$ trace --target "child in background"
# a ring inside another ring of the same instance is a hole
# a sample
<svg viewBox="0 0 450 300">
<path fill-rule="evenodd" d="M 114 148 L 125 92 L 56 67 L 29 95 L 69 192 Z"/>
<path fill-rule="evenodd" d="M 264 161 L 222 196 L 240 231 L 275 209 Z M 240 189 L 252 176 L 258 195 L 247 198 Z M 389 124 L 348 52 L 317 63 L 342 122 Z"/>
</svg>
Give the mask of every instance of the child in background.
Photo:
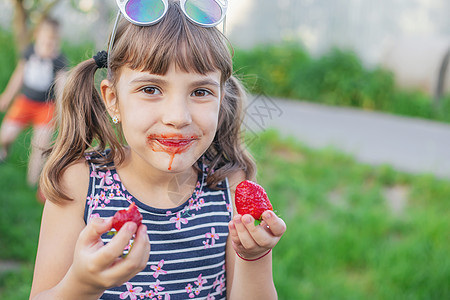
<svg viewBox="0 0 450 300">
<path fill-rule="evenodd" d="M 126 11 L 117 1 L 124 17 L 113 34 L 109 53 L 103 52 L 73 68 L 64 90 L 58 118 L 59 131 L 41 178 L 41 185 L 47 198 L 43 214 L 33 282 L 30 298 L 43 299 L 277 299 L 272 273 L 272 250 L 286 230 L 285 223 L 271 211 L 264 211 L 262 225 L 255 226 L 253 216 L 237 214 L 234 205 L 235 186 L 245 179 L 254 179 L 256 166 L 241 144 L 240 127 L 243 115 L 243 90 L 237 79 L 232 76 L 232 61 L 225 37 L 214 27 L 223 19 L 226 7 L 222 7 L 219 17 L 207 9 L 202 13 L 215 16 L 215 22 L 196 19 L 189 11 L 186 1 L 167 1 L 160 17 L 149 18 L 151 13 L 157 12 L 155 7 L 147 11 L 141 6 L 139 12 L 146 12 L 141 16 L 134 16 L 129 6 Z M 114 235 L 108 234 L 112 227 L 112 217 L 116 212 L 129 206 L 133 201 L 143 216 L 142 226 L 129 221 Z M 100 96 L 94 85 L 94 75 L 100 67 L 107 67 L 108 75 L 100 84 Z M 201 0 L 205 4 L 219 6 L 217 0 Z M 116 137 L 114 126 L 120 131 L 122 139 Z M 140 22 L 139 17 L 152 19 Z"/>
<path fill-rule="evenodd" d="M 5 90 L 0 97 L 0 111 L 5 111 L 18 92 L 20 92 L 7 112 L 0 129 L 0 161 L 5 161 L 10 147 L 20 132 L 30 124 L 33 126 L 32 149 L 29 161 L 27 180 L 30 186 L 36 186 L 44 161 L 42 156 L 43 150 L 49 147 L 53 130 L 52 119 L 55 107 L 53 86 L 57 77 L 62 77 L 67 61 L 59 51 L 59 24 L 55 19 L 47 18 L 37 28 L 35 43 L 27 48 L 19 62 Z"/>
</svg>

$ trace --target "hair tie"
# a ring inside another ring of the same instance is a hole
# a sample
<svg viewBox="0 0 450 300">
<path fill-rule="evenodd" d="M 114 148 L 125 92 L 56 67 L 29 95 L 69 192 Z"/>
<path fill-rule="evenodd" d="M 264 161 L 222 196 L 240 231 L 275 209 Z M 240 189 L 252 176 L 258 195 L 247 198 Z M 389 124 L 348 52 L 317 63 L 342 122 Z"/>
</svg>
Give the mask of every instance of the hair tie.
<svg viewBox="0 0 450 300">
<path fill-rule="evenodd" d="M 108 55 L 106 51 L 104 50 L 97 52 L 97 54 L 93 56 L 93 60 L 94 59 L 96 64 L 98 67 L 99 68 L 107 68 L 108 66 Z"/>
</svg>

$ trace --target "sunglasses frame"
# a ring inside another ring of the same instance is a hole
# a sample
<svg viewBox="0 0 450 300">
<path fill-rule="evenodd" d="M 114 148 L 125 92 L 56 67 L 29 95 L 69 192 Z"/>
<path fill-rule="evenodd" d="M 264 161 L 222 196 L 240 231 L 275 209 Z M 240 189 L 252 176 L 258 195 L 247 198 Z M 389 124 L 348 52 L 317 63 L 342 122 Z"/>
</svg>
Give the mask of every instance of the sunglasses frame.
<svg viewBox="0 0 450 300">
<path fill-rule="evenodd" d="M 221 16 L 219 20 L 211 24 L 207 24 L 197 21 L 188 14 L 185 7 L 188 0 L 179 0 L 181 9 L 186 17 L 192 22 L 200 26 L 205 27 L 212 27 L 216 26 L 222 22 L 225 18 L 228 5 L 228 0 L 209 0 L 215 2 L 219 6 L 221 10 Z M 164 10 L 161 16 L 155 20 L 148 22 L 143 22 L 137 21 L 130 17 L 126 12 L 126 6 L 130 0 L 115 0 L 118 6 L 121 14 L 130 22 L 136 25 L 143 26 L 150 26 L 157 23 L 164 17 L 167 12 L 168 8 L 168 0 L 160 0 L 164 5 Z"/>
<path fill-rule="evenodd" d="M 163 14 L 157 19 L 153 21 L 149 22 L 140 22 L 136 21 L 129 17 L 125 10 L 125 7 L 129 0 L 116 0 L 119 9 L 115 20 L 111 34 L 110 39 L 108 46 L 107 65 L 109 71 L 110 61 L 110 55 L 115 38 L 117 28 L 120 17 L 122 15 L 131 23 L 140 26 L 149 26 L 153 25 L 157 23 L 164 17 L 167 12 L 168 8 L 168 0 L 159 0 L 164 3 L 165 7 Z M 228 6 L 228 0 L 209 0 L 213 1 L 219 5 L 222 11 L 222 15 L 220 19 L 216 22 L 211 24 L 204 24 L 200 22 L 196 21 L 188 15 L 185 9 L 185 4 L 187 0 L 180 0 L 180 6 L 185 16 L 193 23 L 203 27 L 214 27 L 223 22 L 223 34 L 225 34 L 225 27 L 226 13 Z"/>
</svg>

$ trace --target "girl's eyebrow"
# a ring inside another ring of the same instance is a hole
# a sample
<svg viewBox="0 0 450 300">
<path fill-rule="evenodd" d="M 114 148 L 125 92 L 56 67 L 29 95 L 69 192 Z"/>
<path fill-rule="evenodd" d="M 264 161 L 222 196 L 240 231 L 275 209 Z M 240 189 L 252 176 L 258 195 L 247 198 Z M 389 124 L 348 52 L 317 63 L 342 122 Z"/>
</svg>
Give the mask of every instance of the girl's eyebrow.
<svg viewBox="0 0 450 300">
<path fill-rule="evenodd" d="M 156 76 L 146 75 L 145 76 L 141 76 L 134 79 L 130 81 L 130 84 L 133 84 L 146 83 L 150 82 L 163 85 L 163 84 L 167 84 L 168 80 L 163 79 Z M 213 86 L 219 88 L 220 88 L 220 83 L 215 80 L 208 78 L 204 78 L 206 79 L 201 79 L 190 82 L 189 86 Z"/>
<path fill-rule="evenodd" d="M 149 76 L 141 76 L 134 79 L 130 81 L 130 84 L 142 83 L 146 83 L 151 82 L 158 84 L 163 84 L 167 82 L 167 81 L 161 78 L 159 78 L 155 76 L 147 75 Z"/>
<path fill-rule="evenodd" d="M 191 86 L 213 86 L 215 87 L 220 88 L 220 84 L 216 81 L 212 79 L 200 79 L 200 80 L 190 83 Z"/>
</svg>

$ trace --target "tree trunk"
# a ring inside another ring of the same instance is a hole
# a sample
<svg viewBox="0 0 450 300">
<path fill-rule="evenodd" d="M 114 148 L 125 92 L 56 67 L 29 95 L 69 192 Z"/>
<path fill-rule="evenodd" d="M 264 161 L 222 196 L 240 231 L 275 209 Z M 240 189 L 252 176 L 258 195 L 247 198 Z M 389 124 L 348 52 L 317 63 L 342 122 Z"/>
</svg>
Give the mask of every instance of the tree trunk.
<svg viewBox="0 0 450 300">
<path fill-rule="evenodd" d="M 30 33 L 27 22 L 28 18 L 28 13 L 24 6 L 23 0 L 15 0 L 14 2 L 15 10 L 14 8 L 13 27 L 13 31 L 16 47 L 16 51 L 22 52 L 29 43 L 30 41 Z"/>
</svg>

